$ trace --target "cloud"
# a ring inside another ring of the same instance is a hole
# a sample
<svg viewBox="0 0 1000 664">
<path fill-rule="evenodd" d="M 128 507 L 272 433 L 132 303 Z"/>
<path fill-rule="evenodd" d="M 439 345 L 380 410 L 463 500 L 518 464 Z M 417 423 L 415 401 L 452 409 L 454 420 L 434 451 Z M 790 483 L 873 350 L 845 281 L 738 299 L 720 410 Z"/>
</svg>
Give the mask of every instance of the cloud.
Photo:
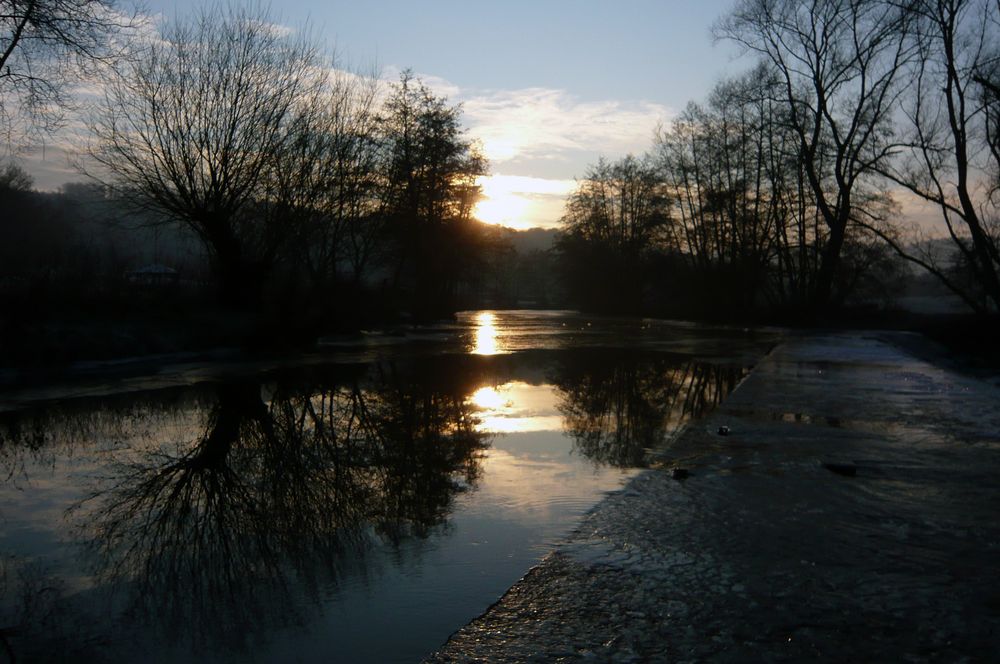
<svg viewBox="0 0 1000 664">
<path fill-rule="evenodd" d="M 891 192 L 898 211 L 896 222 L 912 231 L 916 231 L 928 237 L 945 237 L 948 233 L 939 207 L 926 201 L 907 190 L 896 187 Z"/>
<path fill-rule="evenodd" d="M 550 195 L 565 196 L 575 188 L 576 184 L 575 180 L 560 180 L 512 175 L 492 175 L 484 178 L 480 181 L 485 195 L 509 194 L 513 193 L 545 196 Z"/>
<path fill-rule="evenodd" d="M 520 161 L 558 160 L 566 163 L 565 175 L 579 175 L 586 165 L 578 162 L 586 154 L 592 158 L 602 154 L 614 158 L 629 153 L 639 153 L 649 149 L 656 126 L 676 114 L 668 107 L 650 102 L 617 100 L 583 101 L 564 90 L 536 88 L 504 91 L 464 92 L 459 96 L 463 106 L 463 117 L 471 135 L 481 141 L 487 157 L 497 168 Z"/>
<path fill-rule="evenodd" d="M 615 159 L 624 155 L 644 153 L 651 145 L 656 128 L 674 117 L 676 112 L 668 106 L 642 100 L 611 100 L 585 101 L 566 90 L 535 87 L 511 90 L 486 90 L 461 87 L 443 78 L 422 73 L 417 75 L 435 94 L 447 97 L 450 103 L 462 103 L 462 119 L 470 137 L 480 143 L 494 175 L 480 180 L 484 197 L 478 208 L 481 218 L 490 223 L 498 223 L 517 228 L 557 226 L 567 196 L 575 187 L 575 181 L 600 155 Z M 381 78 L 387 81 L 397 80 L 400 68 L 386 67 Z"/>
<path fill-rule="evenodd" d="M 450 103 L 461 103 L 463 121 L 471 137 L 480 142 L 494 169 L 506 172 L 517 170 L 524 175 L 537 175 L 517 166 L 550 162 L 558 162 L 560 177 L 569 178 L 582 174 L 588 162 L 602 155 L 612 158 L 644 152 L 650 147 L 656 127 L 677 115 L 676 111 L 665 105 L 643 100 L 610 100 L 586 101 L 566 90 L 536 87 L 508 90 L 464 88 L 444 78 L 419 72 L 418 77 L 436 94 L 447 98 Z M 381 79 L 390 83 L 398 80 L 402 68 L 392 65 L 383 69 Z"/>
<path fill-rule="evenodd" d="M 669 107 L 648 102 L 615 100 L 583 101 L 564 90 L 536 88 L 504 91 L 458 91 L 457 97 L 463 104 L 463 119 L 470 136 L 479 140 L 495 174 L 482 180 L 484 200 L 478 208 L 485 220 L 517 228 L 540 227 L 557 228 L 568 195 L 575 189 L 576 180 L 601 154 L 613 159 L 631 153 L 641 153 L 650 148 L 656 127 L 676 115 Z"/>
</svg>

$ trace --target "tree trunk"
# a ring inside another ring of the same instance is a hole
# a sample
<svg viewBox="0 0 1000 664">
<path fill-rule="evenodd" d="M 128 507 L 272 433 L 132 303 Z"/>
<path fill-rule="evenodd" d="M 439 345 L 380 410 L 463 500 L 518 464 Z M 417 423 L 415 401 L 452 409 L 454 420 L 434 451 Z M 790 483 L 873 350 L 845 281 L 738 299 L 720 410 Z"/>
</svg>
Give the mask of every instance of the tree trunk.
<svg viewBox="0 0 1000 664">
<path fill-rule="evenodd" d="M 820 265 L 816 277 L 811 305 L 815 315 L 827 311 L 832 300 L 833 288 L 833 283 L 837 272 L 846 235 L 846 220 L 839 220 L 835 223 L 830 225 L 830 234 L 827 241 L 822 250 Z"/>
<path fill-rule="evenodd" d="M 209 237 L 212 249 L 212 268 L 218 281 L 220 302 L 225 306 L 237 309 L 248 309 L 256 307 L 261 303 L 263 276 L 259 266 L 251 266 L 245 259 L 240 242 L 233 234 L 228 224 L 215 224 L 215 230 L 210 233 Z"/>
</svg>

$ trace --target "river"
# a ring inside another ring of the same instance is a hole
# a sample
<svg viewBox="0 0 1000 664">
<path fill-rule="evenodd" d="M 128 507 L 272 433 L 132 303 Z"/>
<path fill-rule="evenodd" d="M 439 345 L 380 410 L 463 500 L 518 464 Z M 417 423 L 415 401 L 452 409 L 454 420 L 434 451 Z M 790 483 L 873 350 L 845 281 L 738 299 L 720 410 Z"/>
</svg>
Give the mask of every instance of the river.
<svg viewBox="0 0 1000 664">
<path fill-rule="evenodd" d="M 650 452 L 667 446 L 680 428 L 707 413 L 731 391 L 776 337 L 772 332 L 637 319 L 589 317 L 572 312 L 483 311 L 460 313 L 452 324 L 325 339 L 315 353 L 278 361 L 161 368 L 146 375 L 109 379 L 97 372 L 89 382 L 0 396 L 0 633 L 4 652 L 21 660 L 174 661 L 418 661 L 495 601 L 573 528 L 583 514 L 649 464 Z"/>
</svg>

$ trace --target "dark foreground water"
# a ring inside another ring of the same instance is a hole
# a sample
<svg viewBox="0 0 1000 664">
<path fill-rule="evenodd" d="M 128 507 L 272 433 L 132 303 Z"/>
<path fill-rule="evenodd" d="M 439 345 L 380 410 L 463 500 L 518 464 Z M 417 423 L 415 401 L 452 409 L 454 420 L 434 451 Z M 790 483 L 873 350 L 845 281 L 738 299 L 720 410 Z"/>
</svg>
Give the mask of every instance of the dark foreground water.
<svg viewBox="0 0 1000 664">
<path fill-rule="evenodd" d="M 274 365 L 202 367 L 50 391 L 61 399 L 0 399 L 0 660 L 191 661 L 417 661 L 489 606 L 572 528 L 581 515 L 646 464 L 649 450 L 665 446 L 681 425 L 710 411 L 737 383 L 771 340 L 758 332 L 629 319 L 596 319 L 563 312 L 469 312 L 452 325 L 328 341 L 325 353 Z"/>
</svg>

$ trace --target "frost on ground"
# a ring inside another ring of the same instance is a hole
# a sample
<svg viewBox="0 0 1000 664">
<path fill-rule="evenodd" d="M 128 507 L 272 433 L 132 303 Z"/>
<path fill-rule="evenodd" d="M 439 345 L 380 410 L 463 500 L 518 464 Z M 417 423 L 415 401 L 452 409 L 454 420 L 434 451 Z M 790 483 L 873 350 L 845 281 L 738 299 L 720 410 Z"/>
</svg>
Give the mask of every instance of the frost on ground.
<svg viewBox="0 0 1000 664">
<path fill-rule="evenodd" d="M 683 433 L 661 454 L 660 469 L 643 473 L 592 511 L 567 541 L 509 591 L 495 606 L 457 633 L 428 661 L 738 661 L 820 659 L 835 661 L 993 660 L 1000 631 L 1000 481 L 1000 388 L 915 358 L 883 339 L 854 335 L 795 338 L 777 347 L 711 417 Z M 679 465 L 691 473 L 685 481 L 674 480 L 668 470 Z M 729 426 L 729 435 L 718 436 L 719 426 Z"/>
</svg>

